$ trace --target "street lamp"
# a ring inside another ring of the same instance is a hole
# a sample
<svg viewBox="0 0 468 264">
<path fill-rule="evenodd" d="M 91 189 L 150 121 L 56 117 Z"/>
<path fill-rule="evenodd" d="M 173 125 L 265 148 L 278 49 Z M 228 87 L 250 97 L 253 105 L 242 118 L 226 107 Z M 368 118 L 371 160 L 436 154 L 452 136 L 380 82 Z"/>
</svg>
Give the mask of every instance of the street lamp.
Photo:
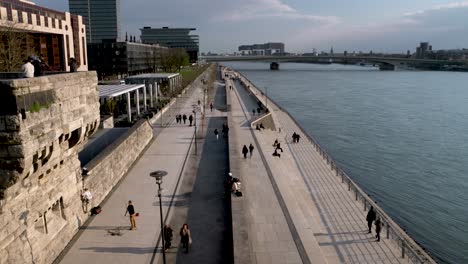
<svg viewBox="0 0 468 264">
<path fill-rule="evenodd" d="M 194 137 L 195 141 L 194 139 L 195 143 L 195 155 L 197 155 L 197 120 L 195 106 L 194 109 L 192 112 L 194 115 L 194 124 L 195 132 Z"/>
<path fill-rule="evenodd" d="M 161 197 L 161 190 L 162 192 L 161 186 L 162 182 L 162 178 L 168 174 L 166 171 L 159 170 L 150 173 L 150 177 L 154 177 L 158 186 L 158 193 L 160 209 L 161 230 L 162 245 L 163 259 L 163 263 L 166 264 L 165 247 L 164 224 L 163 221 L 162 202 Z"/>
</svg>

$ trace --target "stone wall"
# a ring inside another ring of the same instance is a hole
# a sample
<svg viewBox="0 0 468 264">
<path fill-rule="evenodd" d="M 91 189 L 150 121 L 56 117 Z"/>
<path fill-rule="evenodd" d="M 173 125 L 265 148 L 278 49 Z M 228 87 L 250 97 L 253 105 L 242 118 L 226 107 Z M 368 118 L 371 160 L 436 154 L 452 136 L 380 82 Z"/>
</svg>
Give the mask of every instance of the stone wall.
<svg viewBox="0 0 468 264">
<path fill-rule="evenodd" d="M 127 132 L 101 152 L 101 153 L 85 165 L 88 171 L 89 176 L 86 176 L 83 183 L 85 187 L 92 191 L 93 197 L 93 204 L 98 204 L 102 202 L 112 189 L 127 172 L 140 155 L 151 140 L 153 136 L 153 129 L 148 120 L 140 120 L 134 125 Z"/>
<path fill-rule="evenodd" d="M 79 72 L 23 79 L 0 80 L 0 246 L 0 263 L 51 263 L 70 240 L 87 216 L 81 208 L 80 193 L 82 189 L 81 168 L 77 153 L 81 150 L 88 137 L 96 131 L 99 124 L 99 107 L 96 72 Z"/>
</svg>

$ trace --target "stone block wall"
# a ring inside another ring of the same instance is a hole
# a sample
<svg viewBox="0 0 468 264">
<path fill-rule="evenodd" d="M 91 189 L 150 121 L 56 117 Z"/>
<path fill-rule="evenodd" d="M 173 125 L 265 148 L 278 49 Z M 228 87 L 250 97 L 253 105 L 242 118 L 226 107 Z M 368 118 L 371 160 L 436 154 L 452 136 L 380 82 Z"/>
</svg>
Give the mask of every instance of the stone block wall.
<svg viewBox="0 0 468 264">
<path fill-rule="evenodd" d="M 85 165 L 89 172 L 83 183 L 85 187 L 92 191 L 94 204 L 98 204 L 102 202 L 112 189 L 127 172 L 138 158 L 152 138 L 153 136 L 153 129 L 148 120 L 140 120 L 134 125 L 123 135 L 117 140 L 110 145 L 96 157 Z"/>
<path fill-rule="evenodd" d="M 78 154 L 88 137 L 96 131 L 99 124 L 99 106 L 97 86 L 97 77 L 95 72 L 78 72 L 23 79 L 7 80 L 0 80 L 0 254 L 0 263 L 51 263 L 71 239 L 87 216 L 81 208 L 82 175 Z"/>
</svg>

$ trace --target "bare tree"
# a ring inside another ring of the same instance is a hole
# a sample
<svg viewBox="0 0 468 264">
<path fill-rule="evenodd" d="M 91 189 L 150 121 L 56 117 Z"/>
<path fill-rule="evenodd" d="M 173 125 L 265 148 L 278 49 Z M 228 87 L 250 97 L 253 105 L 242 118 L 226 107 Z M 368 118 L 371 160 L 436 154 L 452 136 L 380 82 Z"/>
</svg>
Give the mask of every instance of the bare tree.
<svg viewBox="0 0 468 264">
<path fill-rule="evenodd" d="M 27 56 L 28 49 L 26 43 L 27 33 L 20 28 L 16 23 L 3 21 L 2 25 L 0 25 L 0 71 L 8 72 L 20 70 L 24 60 Z"/>
</svg>

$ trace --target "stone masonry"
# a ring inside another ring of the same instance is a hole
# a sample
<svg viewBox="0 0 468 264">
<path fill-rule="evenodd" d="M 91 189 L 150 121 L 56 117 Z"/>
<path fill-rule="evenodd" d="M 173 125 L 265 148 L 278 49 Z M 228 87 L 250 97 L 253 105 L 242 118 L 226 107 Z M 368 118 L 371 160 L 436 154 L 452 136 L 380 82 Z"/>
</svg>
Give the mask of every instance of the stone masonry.
<svg viewBox="0 0 468 264">
<path fill-rule="evenodd" d="M 99 124 L 99 107 L 96 72 L 78 72 L 23 79 L 0 80 L 0 254 L 0 263 L 51 263 L 71 239 L 87 217 L 82 207 L 81 197 L 82 185 L 82 171 L 77 155 L 90 135 L 96 131 Z"/>
</svg>

